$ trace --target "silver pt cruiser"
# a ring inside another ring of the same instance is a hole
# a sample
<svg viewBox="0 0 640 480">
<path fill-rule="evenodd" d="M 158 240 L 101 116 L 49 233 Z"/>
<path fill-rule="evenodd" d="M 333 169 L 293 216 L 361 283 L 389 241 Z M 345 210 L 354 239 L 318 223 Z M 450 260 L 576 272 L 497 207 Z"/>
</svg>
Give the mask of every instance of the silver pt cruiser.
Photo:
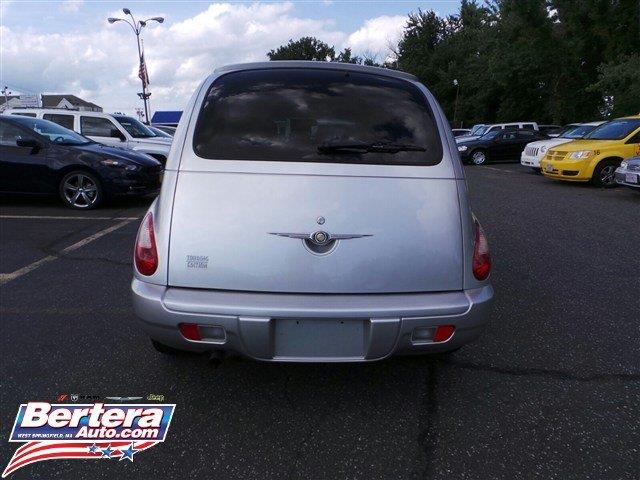
<svg viewBox="0 0 640 480">
<path fill-rule="evenodd" d="M 463 171 L 449 124 L 434 97 L 414 76 L 397 71 L 346 64 L 296 61 L 234 65 L 218 69 L 196 90 L 181 119 L 166 166 L 161 192 L 142 222 L 135 245 L 133 291 L 135 310 L 155 347 L 163 353 L 233 351 L 255 359 L 269 361 L 374 361 L 396 354 L 451 352 L 480 335 L 490 315 L 493 290 L 488 278 L 491 264 L 486 238 L 470 207 Z"/>
</svg>

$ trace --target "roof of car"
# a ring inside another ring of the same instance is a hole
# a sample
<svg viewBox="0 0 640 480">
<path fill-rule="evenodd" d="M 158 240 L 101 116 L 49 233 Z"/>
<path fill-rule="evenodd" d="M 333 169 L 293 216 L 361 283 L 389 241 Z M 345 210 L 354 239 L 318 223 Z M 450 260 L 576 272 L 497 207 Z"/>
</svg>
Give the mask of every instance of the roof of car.
<svg viewBox="0 0 640 480">
<path fill-rule="evenodd" d="M 337 62 L 309 61 L 272 61 L 234 64 L 221 67 L 215 69 L 214 73 L 218 74 L 236 71 L 263 69 L 294 68 L 307 68 L 333 70 L 343 70 L 365 73 L 371 73 L 384 76 L 407 79 L 407 80 L 418 81 L 417 77 L 411 74 L 397 70 L 384 68 Z"/>
</svg>

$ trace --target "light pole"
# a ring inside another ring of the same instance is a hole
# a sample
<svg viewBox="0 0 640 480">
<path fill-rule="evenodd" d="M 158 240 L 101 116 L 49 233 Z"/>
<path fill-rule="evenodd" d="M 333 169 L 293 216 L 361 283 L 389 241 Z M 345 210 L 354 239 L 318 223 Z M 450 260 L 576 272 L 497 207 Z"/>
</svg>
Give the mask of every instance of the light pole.
<svg viewBox="0 0 640 480">
<path fill-rule="evenodd" d="M 456 86 L 456 94 L 454 106 L 454 109 L 453 122 L 455 126 L 456 124 L 457 109 L 459 90 L 459 83 L 457 79 L 453 79 L 453 85 Z"/>
<path fill-rule="evenodd" d="M 154 17 L 144 20 L 136 21 L 130 10 L 127 8 L 123 8 L 123 14 L 131 16 L 131 21 L 121 18 L 108 18 L 108 22 L 111 24 L 121 21 L 127 23 L 132 29 L 136 37 L 138 51 L 139 67 L 139 75 L 142 85 L 142 92 L 137 94 L 144 101 L 145 119 L 147 123 L 149 123 L 148 100 L 151 94 L 147 92 L 146 88 L 148 83 L 148 76 L 141 46 L 140 36 L 142 29 L 146 26 L 148 21 L 155 21 L 159 23 L 164 23 L 164 17 Z"/>
</svg>

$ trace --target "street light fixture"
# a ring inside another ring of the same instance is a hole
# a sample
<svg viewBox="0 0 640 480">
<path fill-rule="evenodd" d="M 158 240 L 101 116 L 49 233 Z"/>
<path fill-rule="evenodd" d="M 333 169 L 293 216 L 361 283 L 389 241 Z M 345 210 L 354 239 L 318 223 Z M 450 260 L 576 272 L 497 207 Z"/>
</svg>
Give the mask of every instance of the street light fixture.
<svg viewBox="0 0 640 480">
<path fill-rule="evenodd" d="M 111 17 L 107 19 L 108 23 L 113 24 L 117 22 L 125 22 L 131 27 L 136 37 L 138 52 L 138 57 L 140 69 L 139 76 L 141 78 L 142 86 L 142 93 L 137 94 L 144 101 L 145 118 L 147 123 L 149 123 L 148 98 L 152 95 L 146 91 L 147 82 L 146 64 L 144 64 L 144 71 L 142 71 L 144 61 L 141 46 L 140 35 L 143 28 L 146 27 L 148 22 L 153 21 L 160 23 L 164 22 L 164 17 L 152 17 L 145 20 L 136 21 L 129 8 L 123 8 L 122 10 L 124 14 L 131 17 L 131 21 L 125 18 L 117 18 Z"/>
</svg>

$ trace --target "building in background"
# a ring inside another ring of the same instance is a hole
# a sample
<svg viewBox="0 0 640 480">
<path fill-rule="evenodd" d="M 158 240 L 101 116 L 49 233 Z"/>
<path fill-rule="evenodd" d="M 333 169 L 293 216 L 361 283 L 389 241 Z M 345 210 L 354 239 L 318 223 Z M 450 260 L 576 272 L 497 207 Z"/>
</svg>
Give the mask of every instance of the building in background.
<svg viewBox="0 0 640 480">
<path fill-rule="evenodd" d="M 103 108 L 91 102 L 82 99 L 74 95 L 66 94 L 42 94 L 41 98 L 42 100 L 42 108 L 55 108 L 70 109 L 84 111 L 102 112 Z"/>
<path fill-rule="evenodd" d="M 153 115 L 151 120 L 151 124 L 154 125 L 177 126 L 182 115 L 182 111 L 156 111 Z"/>
<path fill-rule="evenodd" d="M 91 102 L 82 99 L 74 95 L 68 94 L 21 94 L 19 95 L 12 95 L 0 96 L 0 111 L 10 108 L 57 108 L 83 111 L 102 112 L 103 108 Z"/>
</svg>

